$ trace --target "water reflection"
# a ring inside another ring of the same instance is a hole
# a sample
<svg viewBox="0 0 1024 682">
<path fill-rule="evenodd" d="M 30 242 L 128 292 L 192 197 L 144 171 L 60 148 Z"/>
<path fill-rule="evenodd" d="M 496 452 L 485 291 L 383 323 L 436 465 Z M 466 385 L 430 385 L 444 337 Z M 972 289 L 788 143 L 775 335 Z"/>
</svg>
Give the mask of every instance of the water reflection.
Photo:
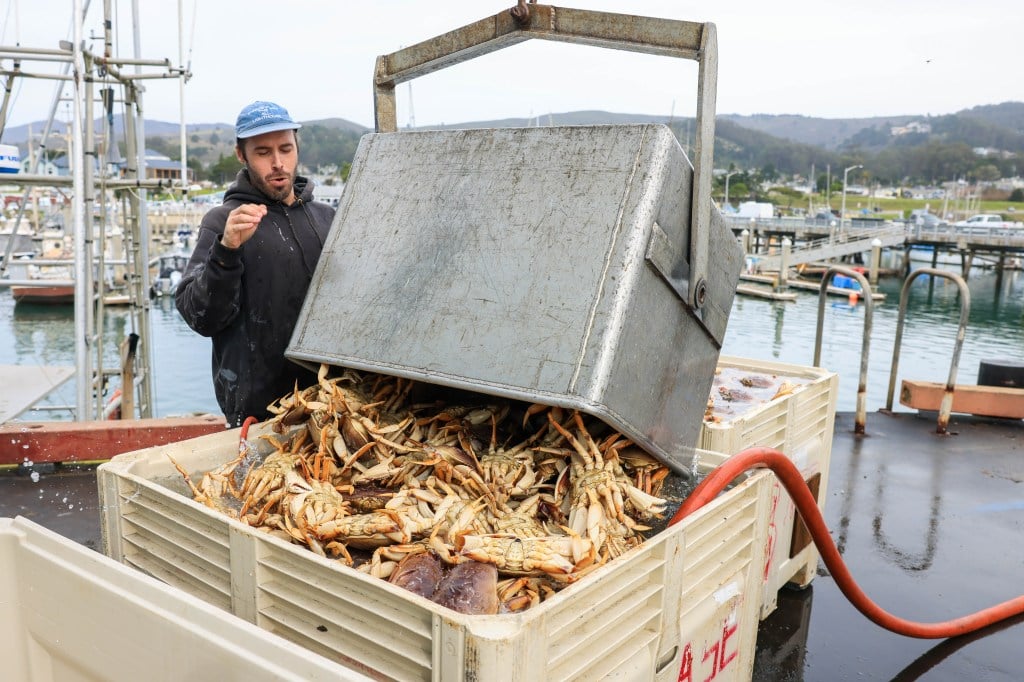
<svg viewBox="0 0 1024 682">
<path fill-rule="evenodd" d="M 818 294 L 799 290 L 797 302 L 773 301 L 736 296 L 721 352 L 728 355 L 807 366 L 813 363 Z M 160 415 L 217 410 L 210 379 L 210 341 L 189 331 L 168 296 L 152 301 L 153 353 L 157 408 Z M 1024 342 L 1021 331 L 1024 314 L 1024 277 L 1018 271 L 1007 273 L 997 285 L 994 273 L 973 273 L 968 281 L 972 294 L 970 321 L 961 357 L 961 383 L 972 383 L 979 361 L 1000 358 L 1024 360 Z M 931 296 L 927 296 L 928 282 L 917 281 L 909 304 L 904 346 L 908 349 L 901 361 L 901 378 L 944 382 L 948 376 L 950 353 L 956 333 L 957 287 L 938 282 Z M 0 364 L 74 364 L 74 323 L 72 307 L 14 306 L 8 290 L 0 290 Z M 822 366 L 839 374 L 837 409 L 849 412 L 855 410 L 863 327 L 864 305 L 851 306 L 845 301 L 835 301 L 823 324 Z M 871 428 L 870 413 L 885 405 L 901 279 L 882 279 L 878 288 L 887 298 L 875 304 L 867 386 L 868 432 Z M 123 335 L 130 324 L 127 311 L 107 308 L 109 329 Z M 118 359 L 117 344 L 112 340 L 104 361 L 114 367 Z"/>
<path fill-rule="evenodd" d="M 153 337 L 150 341 L 153 361 L 151 369 L 155 396 L 155 417 L 208 412 L 219 413 L 210 377 L 210 340 L 194 333 L 187 327 L 174 307 L 173 300 L 167 297 L 153 301 L 150 319 Z M 76 362 L 74 340 L 74 307 L 70 306 L 15 305 L 8 289 L 0 289 L 0 364 L 17 365 L 51 365 L 74 366 Z M 127 308 L 107 307 L 105 311 L 103 366 L 108 369 L 119 367 L 120 359 L 119 343 L 133 330 L 131 316 Z M 77 385 L 72 378 L 41 404 L 48 406 L 74 404 Z M 29 414 L 29 418 L 58 418 L 63 414 L 48 413 L 44 416 Z"/>
<path fill-rule="evenodd" d="M 941 663 L 966 646 L 979 640 L 1006 629 L 1024 623 L 1024 614 L 993 625 L 973 633 L 943 640 L 917 658 L 892 678 L 892 682 L 911 682 L 921 679 Z"/>
<path fill-rule="evenodd" d="M 737 296 L 721 352 L 728 355 L 808 366 L 813 362 L 817 307 L 817 293 L 800 291 L 796 302 L 778 302 Z M 971 294 L 971 310 L 960 361 L 959 383 L 974 384 L 979 361 L 1000 358 L 1024 360 L 1024 337 L 1021 332 L 1024 315 L 1024 278 L 1019 271 L 1008 272 L 997 285 L 995 273 L 975 271 L 967 281 Z M 898 380 L 904 378 L 945 383 L 948 376 L 951 353 L 957 333 L 960 294 L 956 285 L 940 279 L 928 295 L 929 282 L 919 277 L 912 284 L 902 345 L 907 349 L 900 363 Z M 838 410 L 855 410 L 863 330 L 864 306 L 835 301 L 823 323 L 822 367 L 839 373 Z M 874 305 L 867 384 L 867 406 L 869 413 L 885 405 L 892 355 L 902 279 L 883 279 L 876 290 L 886 295 Z"/>
<path fill-rule="evenodd" d="M 925 540 L 925 547 L 918 553 L 903 550 L 890 541 L 882 526 L 885 519 L 885 507 L 884 500 L 887 483 L 892 480 L 888 473 L 888 461 L 882 458 L 877 471 L 872 474 L 876 479 L 874 515 L 872 521 L 873 538 L 881 554 L 905 571 L 925 571 L 933 565 L 938 542 L 939 520 L 941 513 L 943 468 L 941 455 L 936 454 L 935 465 L 932 469 L 931 482 L 931 494 L 927 527 L 924 534 Z"/>
</svg>

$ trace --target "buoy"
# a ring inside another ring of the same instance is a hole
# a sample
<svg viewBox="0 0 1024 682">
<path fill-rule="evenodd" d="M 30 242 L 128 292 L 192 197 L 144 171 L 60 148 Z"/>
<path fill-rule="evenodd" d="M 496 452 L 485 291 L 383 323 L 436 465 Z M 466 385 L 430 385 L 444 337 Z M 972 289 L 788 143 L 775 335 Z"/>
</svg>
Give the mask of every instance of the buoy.
<svg viewBox="0 0 1024 682">
<path fill-rule="evenodd" d="M 848 301 L 850 305 L 856 305 L 858 302 L 858 293 L 855 291 L 851 291 L 848 296 Z"/>
<path fill-rule="evenodd" d="M 103 418 L 109 420 L 116 420 L 120 419 L 121 415 L 122 392 L 120 388 L 115 389 L 103 411 Z"/>
</svg>

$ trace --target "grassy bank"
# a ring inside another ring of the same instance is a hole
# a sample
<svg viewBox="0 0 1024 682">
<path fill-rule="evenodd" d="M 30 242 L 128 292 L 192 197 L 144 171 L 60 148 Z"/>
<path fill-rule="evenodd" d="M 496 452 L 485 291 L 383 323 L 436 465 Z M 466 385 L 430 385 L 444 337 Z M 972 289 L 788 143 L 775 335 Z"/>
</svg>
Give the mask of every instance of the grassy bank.
<svg viewBox="0 0 1024 682">
<path fill-rule="evenodd" d="M 856 195 L 846 195 L 846 212 L 852 218 L 867 209 L 867 216 L 883 218 L 908 218 L 914 210 L 927 210 L 936 215 L 942 214 L 943 209 L 956 220 L 962 219 L 977 213 L 999 213 L 1005 220 L 1024 221 L 1024 202 L 994 201 L 972 201 L 969 207 L 965 201 L 951 201 L 945 202 L 941 199 L 916 199 L 889 197 L 868 197 Z M 815 194 L 810 197 L 795 198 L 781 193 L 769 192 L 769 200 L 786 213 L 794 213 L 815 211 L 826 206 L 826 197 L 822 194 Z M 842 204 L 842 194 L 832 194 L 828 203 L 832 209 L 840 210 Z"/>
</svg>

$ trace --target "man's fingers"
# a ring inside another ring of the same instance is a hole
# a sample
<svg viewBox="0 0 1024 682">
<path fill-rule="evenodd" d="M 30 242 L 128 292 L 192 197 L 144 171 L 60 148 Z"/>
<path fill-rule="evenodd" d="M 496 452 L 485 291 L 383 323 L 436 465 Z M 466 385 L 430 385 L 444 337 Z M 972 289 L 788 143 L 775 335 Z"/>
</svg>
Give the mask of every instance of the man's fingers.
<svg viewBox="0 0 1024 682">
<path fill-rule="evenodd" d="M 236 248 L 246 241 L 253 233 L 267 212 L 266 206 L 261 204 L 244 204 L 231 211 L 226 222 L 223 243 L 231 248 Z"/>
</svg>

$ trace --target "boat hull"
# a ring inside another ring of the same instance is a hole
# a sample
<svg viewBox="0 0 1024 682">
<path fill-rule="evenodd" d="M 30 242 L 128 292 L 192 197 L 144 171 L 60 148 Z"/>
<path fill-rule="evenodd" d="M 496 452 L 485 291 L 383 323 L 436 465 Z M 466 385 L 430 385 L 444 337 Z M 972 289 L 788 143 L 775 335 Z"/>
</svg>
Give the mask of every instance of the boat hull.
<svg viewBox="0 0 1024 682">
<path fill-rule="evenodd" d="M 10 287 L 12 296 L 16 303 L 51 304 L 69 304 L 74 302 L 74 286 L 52 285 L 16 285 Z"/>
</svg>

